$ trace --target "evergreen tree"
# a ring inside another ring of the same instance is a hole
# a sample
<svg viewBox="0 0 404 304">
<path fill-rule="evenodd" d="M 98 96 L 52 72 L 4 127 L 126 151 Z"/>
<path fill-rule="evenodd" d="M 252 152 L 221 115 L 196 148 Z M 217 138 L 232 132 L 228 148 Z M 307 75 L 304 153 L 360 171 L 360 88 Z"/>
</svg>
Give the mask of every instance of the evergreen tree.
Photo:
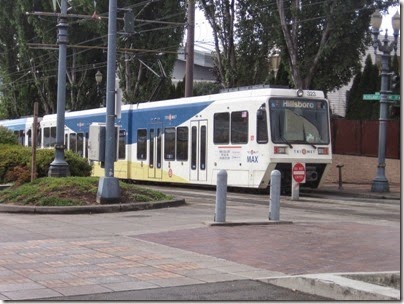
<svg viewBox="0 0 404 304">
<path fill-rule="evenodd" d="M 380 90 L 380 83 L 379 70 L 377 65 L 373 64 L 372 60 L 370 55 L 368 55 L 365 61 L 365 65 L 363 71 L 357 74 L 354 79 L 353 84 L 350 91 L 348 100 L 347 105 L 347 109 L 346 118 L 351 119 L 365 120 L 374 119 L 378 119 L 379 115 L 379 101 L 373 101 L 363 100 L 363 94 L 374 94 Z"/>
</svg>

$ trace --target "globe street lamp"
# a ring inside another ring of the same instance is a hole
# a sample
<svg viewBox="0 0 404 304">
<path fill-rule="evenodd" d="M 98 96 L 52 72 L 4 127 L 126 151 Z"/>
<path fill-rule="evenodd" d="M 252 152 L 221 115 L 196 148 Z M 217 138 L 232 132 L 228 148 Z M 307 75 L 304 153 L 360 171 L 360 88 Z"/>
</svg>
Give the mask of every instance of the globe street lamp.
<svg viewBox="0 0 404 304">
<path fill-rule="evenodd" d="M 390 61 L 390 53 L 394 50 L 395 54 L 397 50 L 397 44 L 400 27 L 400 16 L 398 12 L 392 17 L 392 22 L 394 41 L 390 43 L 387 30 L 385 31 L 385 35 L 382 42 L 378 38 L 382 21 L 382 17 L 379 11 L 375 11 L 371 17 L 371 22 L 373 38 L 373 44 L 376 55 L 378 49 L 381 53 L 381 61 L 382 65 L 381 70 L 380 108 L 379 125 L 378 162 L 377 173 L 373 181 L 371 189 L 372 192 L 389 192 L 389 184 L 387 179 L 385 176 L 385 160 L 386 126 L 388 107 L 388 100 L 390 73 L 390 69 L 389 65 Z"/>
<path fill-rule="evenodd" d="M 103 78 L 103 74 L 98 70 L 95 75 L 95 78 L 97 86 L 97 97 L 100 96 L 100 86 L 102 82 Z M 104 94 L 101 95 L 102 100 L 100 106 L 101 107 L 105 106 L 104 105 Z"/>
<path fill-rule="evenodd" d="M 274 77 L 276 82 L 277 74 L 277 73 L 279 69 L 281 58 L 278 52 L 275 52 L 271 57 L 271 67 L 274 72 Z"/>
</svg>

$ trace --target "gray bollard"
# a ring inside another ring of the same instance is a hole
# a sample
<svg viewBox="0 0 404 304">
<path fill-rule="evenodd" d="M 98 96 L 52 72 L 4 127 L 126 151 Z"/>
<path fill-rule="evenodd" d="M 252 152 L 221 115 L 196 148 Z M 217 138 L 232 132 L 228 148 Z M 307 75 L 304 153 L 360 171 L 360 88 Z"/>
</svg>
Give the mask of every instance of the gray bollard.
<svg viewBox="0 0 404 304">
<path fill-rule="evenodd" d="M 280 201 L 281 179 L 281 172 L 278 170 L 274 170 L 271 172 L 270 189 L 270 194 L 269 209 L 270 207 L 269 214 L 269 220 L 272 220 L 279 221 L 280 217 Z"/>
<path fill-rule="evenodd" d="M 226 218 L 226 208 L 227 186 L 227 174 L 226 170 L 220 170 L 217 176 L 216 200 L 215 211 L 214 222 L 225 222 Z"/>
</svg>

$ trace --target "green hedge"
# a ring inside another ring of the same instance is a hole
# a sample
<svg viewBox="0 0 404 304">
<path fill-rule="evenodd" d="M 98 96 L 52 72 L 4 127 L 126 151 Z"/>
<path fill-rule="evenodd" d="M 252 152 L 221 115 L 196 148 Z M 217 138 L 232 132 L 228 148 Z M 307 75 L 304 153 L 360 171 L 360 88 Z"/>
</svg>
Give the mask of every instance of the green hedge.
<svg viewBox="0 0 404 304">
<path fill-rule="evenodd" d="M 10 145 L 0 144 L 0 183 L 8 183 L 12 182 L 18 184 L 30 181 L 31 173 L 31 167 L 32 149 L 28 147 L 24 147 L 19 145 Z M 71 151 L 65 151 L 65 159 L 69 166 L 71 176 L 91 176 L 92 167 L 88 162 L 88 160 L 83 158 Z M 43 149 L 37 150 L 36 159 L 36 165 L 37 177 L 43 177 L 47 176 L 49 167 L 54 158 L 55 153 L 53 149 Z"/>
<path fill-rule="evenodd" d="M 7 144 L 14 145 L 18 144 L 18 139 L 14 132 L 3 126 L 0 126 L 0 144 Z"/>
</svg>

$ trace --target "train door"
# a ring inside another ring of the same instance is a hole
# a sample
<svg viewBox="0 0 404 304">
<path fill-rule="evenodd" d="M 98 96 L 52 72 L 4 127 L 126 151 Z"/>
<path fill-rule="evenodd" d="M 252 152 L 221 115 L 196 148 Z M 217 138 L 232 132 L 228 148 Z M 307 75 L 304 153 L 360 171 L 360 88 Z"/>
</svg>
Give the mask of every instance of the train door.
<svg viewBox="0 0 404 304">
<path fill-rule="evenodd" d="M 201 120 L 199 121 L 191 121 L 191 144 L 190 181 L 207 181 L 207 120 Z"/>
<path fill-rule="evenodd" d="M 162 179 L 162 142 L 161 138 L 162 132 L 162 124 L 156 124 L 149 127 L 149 162 L 148 177 L 154 179 Z"/>
</svg>

